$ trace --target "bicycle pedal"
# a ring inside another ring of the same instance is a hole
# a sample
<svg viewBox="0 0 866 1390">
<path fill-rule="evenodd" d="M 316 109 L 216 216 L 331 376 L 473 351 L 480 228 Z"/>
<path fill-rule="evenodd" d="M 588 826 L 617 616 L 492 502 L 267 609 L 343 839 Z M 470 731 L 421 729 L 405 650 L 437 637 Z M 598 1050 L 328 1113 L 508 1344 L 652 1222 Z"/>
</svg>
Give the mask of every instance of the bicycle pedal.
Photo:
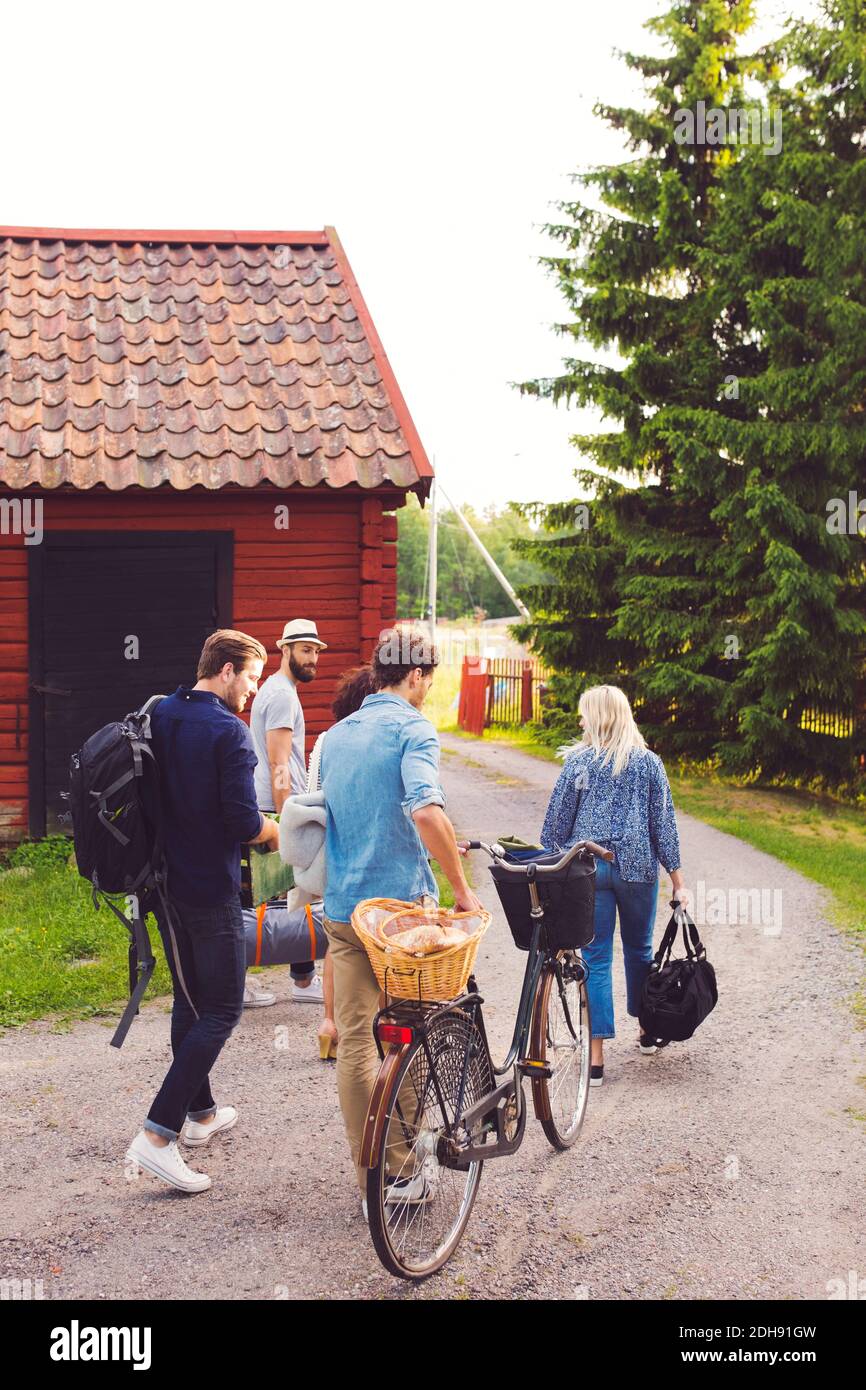
<svg viewBox="0 0 866 1390">
<path fill-rule="evenodd" d="M 553 1074 L 552 1070 L 545 1062 L 529 1059 L 521 1059 L 517 1064 L 518 1069 L 523 1075 L 531 1077 L 535 1079 L 551 1079 Z"/>
</svg>

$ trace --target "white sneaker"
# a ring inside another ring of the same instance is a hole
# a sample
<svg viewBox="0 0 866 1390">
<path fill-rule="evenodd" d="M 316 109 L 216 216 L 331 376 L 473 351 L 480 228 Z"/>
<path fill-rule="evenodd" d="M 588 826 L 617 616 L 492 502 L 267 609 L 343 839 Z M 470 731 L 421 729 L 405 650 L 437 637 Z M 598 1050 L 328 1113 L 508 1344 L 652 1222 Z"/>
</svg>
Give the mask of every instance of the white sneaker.
<svg viewBox="0 0 866 1390">
<path fill-rule="evenodd" d="M 243 1008 L 262 1007 L 274 1004 L 276 1001 L 276 997 L 274 993 L 266 991 L 256 991 L 249 982 L 245 981 L 243 1004 Z"/>
<path fill-rule="evenodd" d="M 428 1204 L 434 1198 L 434 1191 L 423 1172 L 419 1172 L 412 1179 L 387 1179 L 388 1189 L 386 1204 L 419 1206 Z M 362 1197 L 361 1204 L 363 1219 L 369 1223 L 367 1201 Z"/>
<path fill-rule="evenodd" d="M 238 1118 L 236 1109 L 227 1105 L 218 1109 L 212 1122 L 205 1124 L 189 1119 L 183 1133 L 183 1138 L 190 1147 L 200 1147 L 206 1145 L 215 1133 L 234 1127 Z"/>
<path fill-rule="evenodd" d="M 416 1206 L 425 1205 L 433 1200 L 434 1192 L 433 1187 L 422 1167 L 412 1178 L 398 1178 L 389 1180 L 387 1184 L 388 1189 L 385 1199 L 387 1205 L 409 1205 Z"/>
<path fill-rule="evenodd" d="M 176 1141 L 170 1141 L 167 1146 L 159 1147 L 149 1140 L 145 1131 L 141 1129 L 127 1149 L 126 1159 L 129 1163 L 136 1164 L 162 1180 L 183 1191 L 191 1194 L 207 1190 L 212 1186 L 212 1180 L 208 1175 L 194 1171 L 188 1167 L 179 1153 Z"/>
<path fill-rule="evenodd" d="M 314 1004 L 324 1004 L 322 980 L 317 973 L 307 987 L 300 987 L 297 983 L 293 983 L 292 998 L 294 1002 Z"/>
</svg>

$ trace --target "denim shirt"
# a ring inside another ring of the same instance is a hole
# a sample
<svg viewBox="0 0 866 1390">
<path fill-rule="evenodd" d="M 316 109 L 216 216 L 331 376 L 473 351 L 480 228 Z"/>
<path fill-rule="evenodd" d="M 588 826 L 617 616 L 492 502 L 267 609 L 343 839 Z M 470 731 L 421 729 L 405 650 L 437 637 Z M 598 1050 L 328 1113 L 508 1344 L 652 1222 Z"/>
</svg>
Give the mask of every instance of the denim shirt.
<svg viewBox="0 0 866 1390">
<path fill-rule="evenodd" d="M 403 698 L 386 690 L 367 695 L 359 709 L 332 727 L 322 740 L 320 772 L 327 813 L 325 843 L 326 879 L 325 914 L 333 920 L 348 921 L 358 902 L 372 897 L 389 897 L 410 902 L 426 892 L 438 900 L 437 885 L 411 814 L 426 805 L 446 805 L 439 781 L 439 739 L 431 722 Z"/>
<path fill-rule="evenodd" d="M 545 849 L 568 848 L 578 840 L 591 839 L 615 852 L 615 865 L 624 881 L 652 882 L 657 879 L 659 861 L 668 873 L 680 867 L 680 848 L 674 808 L 667 776 L 661 758 L 647 749 L 633 749 L 627 764 L 615 778 L 609 762 L 589 747 L 581 747 L 569 754 L 552 794 L 540 838 Z"/>
</svg>

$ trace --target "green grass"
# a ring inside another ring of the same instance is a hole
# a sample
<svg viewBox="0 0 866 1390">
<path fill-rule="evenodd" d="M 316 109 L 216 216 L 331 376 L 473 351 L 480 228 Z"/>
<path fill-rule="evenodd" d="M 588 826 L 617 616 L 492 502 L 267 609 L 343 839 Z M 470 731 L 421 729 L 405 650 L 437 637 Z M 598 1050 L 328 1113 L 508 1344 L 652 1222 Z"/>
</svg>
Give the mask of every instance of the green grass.
<svg viewBox="0 0 866 1390">
<path fill-rule="evenodd" d="M 440 906 L 451 909 L 454 905 L 454 893 L 437 860 L 430 860 L 439 890 L 439 898 Z M 471 859 L 468 855 L 462 861 L 465 877 L 470 888 L 474 887 L 473 867 Z"/>
<path fill-rule="evenodd" d="M 443 873 L 439 864 L 434 860 L 432 866 L 439 890 L 439 896 L 440 906 L 447 908 L 453 907 L 454 903 L 454 894 L 450 884 Z"/>
<path fill-rule="evenodd" d="M 8 1027 L 53 1014 L 58 1025 L 69 1019 L 120 1013 L 128 995 L 127 962 L 127 933 L 106 906 L 93 909 L 90 886 L 65 863 L 18 866 L 0 876 L 0 1026 Z M 170 980 L 155 922 L 150 918 L 149 929 L 158 963 L 145 998 L 170 992 Z"/>
</svg>

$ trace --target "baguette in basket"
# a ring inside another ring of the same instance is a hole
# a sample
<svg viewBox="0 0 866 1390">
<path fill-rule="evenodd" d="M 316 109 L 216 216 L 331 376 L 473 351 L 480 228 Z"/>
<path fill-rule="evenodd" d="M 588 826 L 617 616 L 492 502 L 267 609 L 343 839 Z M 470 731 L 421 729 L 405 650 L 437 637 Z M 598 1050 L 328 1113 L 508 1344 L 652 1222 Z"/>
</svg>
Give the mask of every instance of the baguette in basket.
<svg viewBox="0 0 866 1390">
<path fill-rule="evenodd" d="M 480 913 L 455 913 L 436 907 L 432 911 L 415 909 L 380 918 L 375 933 L 378 940 L 388 948 L 395 948 L 413 954 L 424 955 L 458 945 L 465 945 L 469 937 L 480 929 L 483 919 Z"/>
<path fill-rule="evenodd" d="M 445 1000 L 457 997 L 465 987 L 476 957 L 480 940 L 492 920 L 485 908 L 470 912 L 454 912 L 441 909 L 435 904 L 425 908 L 383 899 L 371 899 L 358 904 L 352 915 L 352 924 L 364 947 L 379 985 L 388 995 L 412 999 Z"/>
<path fill-rule="evenodd" d="M 388 938 L 388 945 L 395 946 L 411 953 L 424 955 L 444 948 L 446 943 L 444 930 L 437 924 L 431 923 L 420 925 L 404 930 L 395 933 Z"/>
</svg>

